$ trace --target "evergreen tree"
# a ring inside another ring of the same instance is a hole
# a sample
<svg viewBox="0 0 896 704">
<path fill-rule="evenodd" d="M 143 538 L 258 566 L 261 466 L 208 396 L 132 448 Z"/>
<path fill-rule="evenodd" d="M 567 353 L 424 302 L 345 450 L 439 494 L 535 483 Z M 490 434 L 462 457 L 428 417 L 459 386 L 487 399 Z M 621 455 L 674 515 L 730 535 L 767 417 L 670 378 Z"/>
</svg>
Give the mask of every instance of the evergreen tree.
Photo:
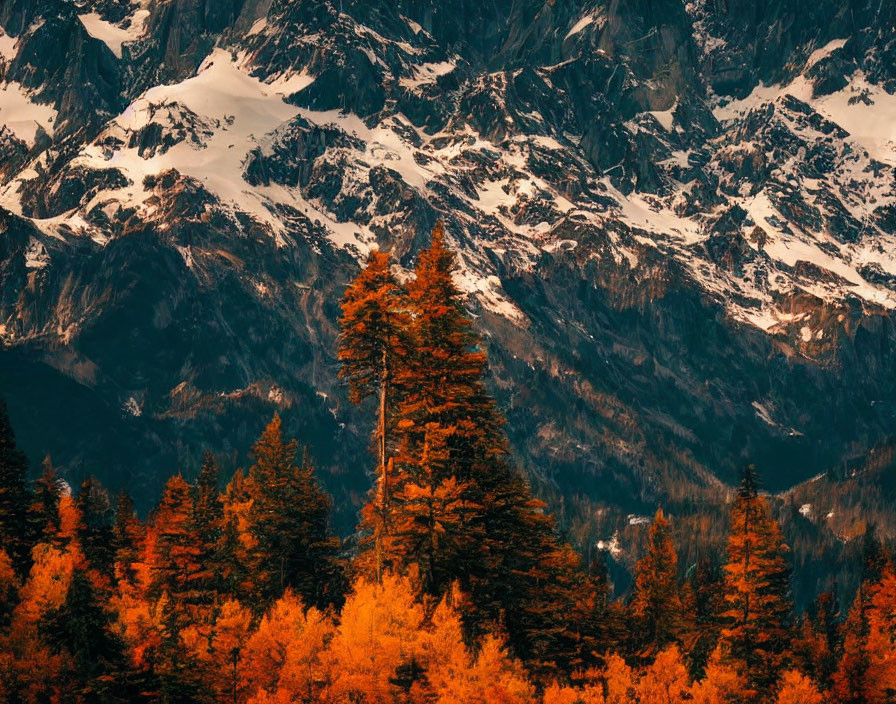
<svg viewBox="0 0 896 704">
<path fill-rule="evenodd" d="M 34 496 L 31 508 L 31 519 L 33 527 L 33 534 L 37 542 L 49 542 L 55 540 L 60 528 L 59 502 L 62 492 L 56 470 L 51 458 L 48 454 L 43 461 L 43 471 L 41 477 L 35 483 Z"/>
<path fill-rule="evenodd" d="M 660 508 L 656 514 L 650 529 L 646 554 L 637 565 L 632 599 L 629 608 L 632 625 L 632 634 L 637 651 L 644 656 L 652 656 L 679 639 L 683 625 L 683 612 L 678 581 L 678 560 L 671 534 L 671 527 Z"/>
<path fill-rule="evenodd" d="M 397 513 L 392 534 L 386 541 L 387 551 L 393 559 L 405 564 L 415 564 L 418 569 L 422 591 L 428 594 L 436 594 L 458 576 L 455 572 L 457 564 L 464 559 L 464 551 L 469 548 L 470 535 L 468 517 L 477 510 L 464 497 L 469 493 L 466 485 L 459 483 L 455 477 L 444 477 L 443 465 L 447 458 L 447 441 L 450 431 L 433 424 L 426 435 L 420 458 L 406 458 L 403 462 L 404 470 L 408 475 L 394 498 L 402 509 Z"/>
<path fill-rule="evenodd" d="M 71 671 L 67 676 L 67 684 L 79 702 L 101 704 L 136 702 L 142 700 L 137 689 L 133 688 L 123 642 L 111 631 L 111 617 L 105 610 L 89 576 L 82 570 L 77 570 L 73 575 L 63 604 L 42 617 L 39 627 L 43 639 L 57 652 L 65 652 L 71 659 Z"/>
<path fill-rule="evenodd" d="M 292 588 L 308 604 L 324 608 L 342 599 L 341 570 L 337 558 L 339 542 L 329 531 L 330 499 L 318 486 L 312 466 L 306 454 L 298 464 L 296 440 L 284 440 L 280 418 L 276 414 L 252 449 L 255 460 L 248 477 L 248 492 L 252 499 L 249 514 L 250 529 L 255 541 L 250 560 L 257 590 L 258 605 L 269 603 L 282 595 L 287 588 Z"/>
<path fill-rule="evenodd" d="M 395 383 L 402 391 L 395 408 L 392 516 L 397 530 L 386 536 L 384 562 L 393 569 L 419 571 L 423 593 L 441 597 L 456 580 L 471 600 L 464 616 L 471 633 L 483 633 L 489 624 L 501 622 L 516 653 L 537 669 L 580 666 L 594 642 L 582 629 L 597 606 L 597 592 L 581 570 L 573 550 L 559 541 L 552 517 L 544 512 L 544 504 L 533 499 L 528 483 L 507 461 L 508 448 L 502 418 L 484 384 L 487 358 L 463 308 L 462 296 L 453 280 L 455 261 L 440 224 L 433 230 L 431 245 L 419 254 L 414 279 L 408 286 L 409 334 L 415 349 L 395 371 Z"/>
<path fill-rule="evenodd" d="M 413 313 L 413 335 L 415 350 L 413 357 L 397 374 L 400 385 L 406 391 L 397 414 L 399 440 L 404 444 L 402 455 L 420 457 L 427 433 L 435 426 L 450 431 L 446 449 L 445 473 L 461 482 L 475 481 L 485 490 L 488 471 L 496 468 L 495 458 L 507 456 L 507 444 L 503 432 L 503 421 L 483 383 L 486 367 L 486 356 L 463 308 L 461 295 L 452 278 L 456 265 L 454 254 L 446 247 L 443 227 L 440 222 L 433 231 L 431 246 L 419 254 L 415 271 L 416 277 L 408 286 L 408 294 Z M 506 483 L 507 470 L 496 473 L 494 483 Z"/>
<path fill-rule="evenodd" d="M 186 618 L 182 606 L 175 601 L 163 596 L 158 603 L 161 625 L 158 634 L 158 640 L 153 643 L 150 659 L 150 673 L 154 686 L 152 701 L 158 701 L 162 704 L 207 704 L 213 700 L 209 689 L 202 680 L 202 667 L 196 655 L 184 647 L 181 636 L 185 626 L 192 626 L 202 623 L 194 618 Z"/>
<path fill-rule="evenodd" d="M 792 609 L 790 594 L 790 573 L 786 558 L 788 549 L 783 541 L 778 524 L 770 517 L 765 499 L 758 494 L 758 479 L 753 465 L 745 469 L 731 513 L 731 530 L 728 543 L 728 561 L 725 567 L 725 598 L 724 625 L 721 635 L 721 645 L 727 660 L 744 668 L 750 683 L 758 691 L 766 691 L 776 683 L 779 670 L 786 663 L 790 641 L 789 625 Z"/>
<path fill-rule="evenodd" d="M 115 519 L 112 532 L 111 548 L 113 552 L 117 578 L 133 584 L 136 580 L 135 563 L 139 560 L 144 540 L 144 528 L 137 516 L 132 499 L 126 491 L 122 490 L 119 494 L 116 502 Z"/>
<path fill-rule="evenodd" d="M 194 508 L 194 521 L 205 545 L 214 545 L 218 540 L 221 530 L 221 521 L 223 517 L 223 509 L 220 495 L 219 482 L 219 468 L 217 462 L 211 452 L 207 451 L 204 456 L 196 486 L 196 494 Z"/>
<path fill-rule="evenodd" d="M 9 626 L 13 610 L 19 600 L 19 591 L 21 584 L 16 574 L 11 560 L 5 551 L 0 548 L 0 632 Z M 2 694 L 2 685 L 0 685 L 0 694 Z"/>
<path fill-rule="evenodd" d="M 250 512 L 252 501 L 248 488 L 248 483 L 241 468 L 237 469 L 227 486 L 222 498 L 222 527 L 220 539 L 216 551 L 215 564 L 218 587 L 222 593 L 248 603 L 259 593 L 260 588 L 256 586 L 250 570 L 250 554 L 258 544 L 250 529 Z"/>
<path fill-rule="evenodd" d="M 199 540 L 200 555 L 198 560 L 203 566 L 204 575 L 201 579 L 204 583 L 204 590 L 215 591 L 220 588 L 219 554 L 223 532 L 223 507 L 219 487 L 219 470 L 217 462 L 211 452 L 206 451 L 196 485 L 193 515 L 194 530 Z"/>
<path fill-rule="evenodd" d="M 483 385 L 486 358 L 462 308 L 462 298 L 453 281 L 454 255 L 446 248 L 441 223 L 433 230 L 431 247 L 419 253 L 414 280 L 408 287 L 415 351 L 396 372 L 397 383 L 405 390 L 396 409 L 396 451 L 394 473 L 396 503 L 394 520 L 402 528 L 388 538 L 387 563 L 400 569 L 412 565 L 425 565 L 425 588 L 428 594 L 442 595 L 455 578 L 467 582 L 486 564 L 486 514 L 492 512 L 496 518 L 501 501 L 508 502 L 507 513 L 512 514 L 511 502 L 528 499 L 502 458 L 508 450 L 501 429 L 502 420 Z M 430 525 L 444 527 L 444 539 L 437 542 L 427 537 L 426 514 L 430 508 L 441 514 L 436 522 L 431 514 Z"/>
<path fill-rule="evenodd" d="M 699 556 L 692 576 L 693 612 L 690 657 L 690 666 L 692 677 L 701 678 L 712 654 L 716 650 L 721 628 L 721 616 L 724 610 L 724 573 L 717 557 L 709 553 Z"/>
<path fill-rule="evenodd" d="M 201 550 L 200 541 L 193 522 L 193 498 L 191 488 L 179 474 L 170 478 L 166 484 L 161 500 L 152 518 L 150 540 L 147 545 L 147 563 L 151 572 L 149 596 L 155 600 L 165 595 L 170 599 L 172 611 L 180 616 L 185 624 L 202 622 L 207 615 L 211 597 L 205 590 L 205 567 L 201 562 Z"/>
<path fill-rule="evenodd" d="M 395 381 L 396 373 L 408 352 L 406 299 L 404 291 L 391 273 L 389 255 L 374 250 L 370 255 L 366 266 L 347 290 L 342 305 L 339 357 L 342 363 L 340 375 L 349 381 L 351 400 L 358 404 L 370 395 L 378 394 L 379 407 L 376 434 L 378 456 L 377 481 L 372 509 L 363 518 L 374 534 L 376 574 L 379 581 L 382 576 L 382 537 L 389 530 L 390 482 L 390 450 L 389 433 L 392 423 L 391 412 L 395 404 L 398 391 Z"/>
<path fill-rule="evenodd" d="M 26 575 L 30 565 L 30 554 L 34 541 L 32 533 L 32 524 L 29 520 L 29 511 L 32 501 L 27 482 L 28 462 L 24 453 L 17 447 L 14 433 L 11 426 L 5 401 L 0 400 L 0 547 L 9 555 L 19 575 Z"/>
<path fill-rule="evenodd" d="M 872 697 L 872 659 L 874 654 L 869 651 L 869 639 L 871 631 L 871 618 L 872 598 L 876 587 L 891 568 L 888 554 L 878 537 L 875 525 L 871 524 L 863 535 L 862 552 L 861 582 L 843 627 L 841 652 L 832 680 L 832 691 L 839 704 L 868 704 Z"/>
<path fill-rule="evenodd" d="M 76 506 L 80 514 L 80 520 L 77 530 L 77 537 L 82 550 L 91 567 L 104 575 L 112 577 L 115 557 L 113 542 L 113 512 L 109 495 L 99 482 L 94 477 L 88 477 L 82 484 L 77 496 Z"/>
<path fill-rule="evenodd" d="M 839 609 L 835 594 L 828 591 L 819 595 L 803 618 L 797 635 L 794 641 L 794 654 L 801 667 L 800 669 L 826 688 L 830 686 L 833 675 L 837 667 L 836 653 L 839 637 Z"/>
</svg>

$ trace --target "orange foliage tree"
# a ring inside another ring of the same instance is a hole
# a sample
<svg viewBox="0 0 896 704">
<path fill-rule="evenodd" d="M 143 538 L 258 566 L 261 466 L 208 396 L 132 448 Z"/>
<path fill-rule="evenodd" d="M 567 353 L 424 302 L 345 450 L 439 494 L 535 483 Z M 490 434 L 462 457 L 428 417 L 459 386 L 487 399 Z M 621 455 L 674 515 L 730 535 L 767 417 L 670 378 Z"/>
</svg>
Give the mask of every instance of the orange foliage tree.
<svg viewBox="0 0 896 704">
<path fill-rule="evenodd" d="M 678 560 L 671 534 L 671 526 L 660 509 L 656 514 L 650 529 L 646 554 L 639 562 L 636 568 L 632 599 L 629 608 L 632 625 L 633 639 L 643 654 L 650 655 L 678 639 L 682 629 L 683 612 L 678 579 Z"/>
<path fill-rule="evenodd" d="M 728 561 L 725 567 L 725 600 L 724 623 L 720 642 L 724 655 L 731 661 L 742 665 L 751 685 L 759 691 L 766 691 L 775 684 L 779 669 L 787 659 L 790 642 L 789 624 L 792 612 L 790 596 L 790 572 L 786 559 L 787 551 L 778 524 L 769 515 L 765 499 L 758 494 L 758 483 L 755 469 L 751 466 L 745 469 L 731 513 L 731 530 L 728 543 Z"/>
</svg>

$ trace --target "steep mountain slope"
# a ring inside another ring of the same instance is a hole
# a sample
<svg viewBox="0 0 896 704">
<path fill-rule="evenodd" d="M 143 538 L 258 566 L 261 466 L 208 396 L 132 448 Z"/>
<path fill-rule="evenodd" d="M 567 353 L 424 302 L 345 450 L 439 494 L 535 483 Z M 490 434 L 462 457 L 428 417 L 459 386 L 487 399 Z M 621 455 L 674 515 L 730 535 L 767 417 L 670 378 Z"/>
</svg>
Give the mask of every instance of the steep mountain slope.
<svg viewBox="0 0 896 704">
<path fill-rule="evenodd" d="M 519 0 L 420 2 L 292 0 L 105 0 L 12 2 L 0 6 L 0 336 L 0 378 L 29 452 L 51 451 L 73 476 L 96 471 L 107 484 L 137 486 L 145 507 L 168 472 L 194 466 L 204 444 L 239 458 L 275 407 L 325 467 L 346 530 L 367 484 L 369 418 L 348 405 L 334 356 L 339 297 L 370 247 L 386 248 L 407 268 L 436 220 L 443 217 L 463 265 L 458 275 L 489 348 L 494 383 L 517 456 L 583 543 L 600 538 L 661 502 L 683 511 L 702 497 L 715 502 L 746 459 L 756 460 L 772 490 L 785 489 L 874 446 L 894 431 L 896 374 L 896 15 L 891 5 L 864 0 L 734 2 Z"/>
</svg>

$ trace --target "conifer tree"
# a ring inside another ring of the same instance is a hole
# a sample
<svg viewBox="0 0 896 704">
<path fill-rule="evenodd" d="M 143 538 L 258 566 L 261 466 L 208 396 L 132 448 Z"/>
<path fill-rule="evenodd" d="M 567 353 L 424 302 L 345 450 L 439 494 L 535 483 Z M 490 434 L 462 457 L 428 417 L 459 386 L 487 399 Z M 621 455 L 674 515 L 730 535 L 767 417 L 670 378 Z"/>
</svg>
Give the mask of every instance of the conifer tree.
<svg viewBox="0 0 896 704">
<path fill-rule="evenodd" d="M 49 542 L 55 539 L 60 528 L 59 501 L 62 494 L 57 473 L 51 458 L 48 454 L 43 461 L 43 471 L 41 477 L 36 481 L 31 509 L 31 518 L 35 540 L 39 542 Z"/>
<path fill-rule="evenodd" d="M 195 533 L 198 537 L 200 550 L 199 561 L 203 568 L 201 580 L 204 584 L 202 588 L 208 591 L 217 591 L 220 585 L 219 555 L 223 533 L 223 507 L 219 487 L 219 468 L 217 462 L 211 452 L 207 451 L 204 456 L 203 461 L 196 484 L 193 512 L 193 521 Z"/>
<path fill-rule="evenodd" d="M 633 626 L 632 631 L 637 649 L 642 655 L 651 656 L 678 639 L 682 631 L 683 613 L 678 581 L 678 560 L 671 534 L 671 527 L 661 508 L 656 514 L 650 529 L 646 554 L 637 565 L 632 599 L 629 608 Z"/>
<path fill-rule="evenodd" d="M 27 483 L 28 462 L 24 453 L 17 448 L 15 436 L 9 419 L 6 402 L 0 399 L 0 548 L 4 549 L 12 560 L 19 575 L 24 576 L 30 566 L 30 553 L 34 538 L 32 534 L 32 523 L 28 520 L 31 503 L 31 495 Z"/>
<path fill-rule="evenodd" d="M 416 277 L 408 286 L 408 294 L 413 313 L 413 337 L 416 349 L 411 363 L 404 366 L 397 376 L 401 385 L 406 391 L 397 414 L 399 439 L 405 444 L 402 453 L 420 455 L 427 432 L 435 425 L 451 432 L 447 447 L 446 473 L 461 482 L 475 480 L 485 488 L 485 468 L 494 469 L 494 459 L 507 455 L 507 443 L 502 431 L 503 421 L 483 383 L 486 366 L 486 356 L 462 306 L 462 295 L 452 279 L 456 266 L 455 257 L 446 244 L 443 226 L 438 222 L 432 234 L 431 246 L 419 254 L 415 271 Z M 499 472 L 494 481 L 504 483 L 506 472 Z"/>
<path fill-rule="evenodd" d="M 194 520 L 201 535 L 204 544 L 208 545 L 216 543 L 220 533 L 220 525 L 223 514 L 219 485 L 219 476 L 220 472 L 217 462 L 209 450 L 205 452 L 196 485 L 196 494 L 194 506 Z"/>
<path fill-rule="evenodd" d="M 717 557 L 711 554 L 703 554 L 698 559 L 694 569 L 691 588 L 693 596 L 692 643 L 689 656 L 691 673 L 694 678 L 702 677 L 711 656 L 716 649 L 721 628 L 721 616 L 724 610 L 724 573 Z"/>
<path fill-rule="evenodd" d="M 789 626 L 792 607 L 790 596 L 790 573 L 786 558 L 787 552 L 778 524 L 770 517 L 765 499 L 758 494 L 758 479 L 753 465 L 745 469 L 731 513 L 731 526 L 728 547 L 728 561 L 725 567 L 725 610 L 723 614 L 724 625 L 720 640 L 726 658 L 744 667 L 751 685 L 759 691 L 766 691 L 774 685 L 778 672 L 787 659 L 790 642 Z"/>
<path fill-rule="evenodd" d="M 276 414 L 252 449 L 255 460 L 248 477 L 248 491 L 252 499 L 249 515 L 250 530 L 256 542 L 249 561 L 256 582 L 258 603 L 266 604 L 276 599 L 288 588 L 295 590 L 307 604 L 323 608 L 341 599 L 341 570 L 337 560 L 338 540 L 331 535 L 329 528 L 330 499 L 318 486 L 313 467 L 306 455 L 297 463 L 297 441 L 284 439 L 280 417 Z"/>
<path fill-rule="evenodd" d="M 391 413 L 398 393 L 396 374 L 407 354 L 407 319 L 405 293 L 391 273 L 389 255 L 374 250 L 370 255 L 366 266 L 347 290 L 342 305 L 341 330 L 339 356 L 342 363 L 340 375 L 349 381 L 351 400 L 358 404 L 370 395 L 379 394 L 379 404 L 376 437 L 378 457 L 376 495 L 367 519 L 374 532 L 377 580 L 382 580 L 382 536 L 389 530 L 390 482 L 390 450 L 389 433 L 392 422 Z"/>
<path fill-rule="evenodd" d="M 257 545 L 257 541 L 252 533 L 250 523 L 250 512 L 252 500 L 249 490 L 250 483 L 246 478 L 242 469 L 238 469 L 228 483 L 222 498 L 222 530 L 216 553 L 215 564 L 219 588 L 224 594 L 248 603 L 258 595 L 258 590 L 250 570 L 251 554 Z"/>
<path fill-rule="evenodd" d="M 199 623 L 206 614 L 211 595 L 204 591 L 205 568 L 201 561 L 200 541 L 193 522 L 193 498 L 191 488 L 179 474 L 167 480 L 161 500 L 152 518 L 151 527 L 152 540 L 147 543 L 147 562 L 151 575 L 148 595 L 155 600 L 166 594 L 171 603 L 172 613 L 180 615 L 184 623 Z"/>
<path fill-rule="evenodd" d="M 866 649 L 868 656 L 868 666 L 865 691 L 868 704 L 891 704 L 896 698 L 896 572 L 889 564 L 885 569 L 879 581 L 870 588 L 870 598 L 867 612 L 868 630 Z"/>
<path fill-rule="evenodd" d="M 558 540 L 552 517 L 544 512 L 544 503 L 534 500 L 526 480 L 507 461 L 508 448 L 502 418 L 484 384 L 487 358 L 463 308 L 463 297 L 453 281 L 455 257 L 446 244 L 442 223 L 434 229 L 430 247 L 419 253 L 413 281 L 407 286 L 411 337 L 415 349 L 395 371 L 395 383 L 402 391 L 395 408 L 394 489 L 392 511 L 397 529 L 388 537 L 385 563 L 398 571 L 421 569 L 423 592 L 441 597 L 456 580 L 471 602 L 464 615 L 471 632 L 482 633 L 488 623 L 502 622 L 514 651 L 537 669 L 582 664 L 582 653 L 590 651 L 582 627 L 596 607 L 597 594 L 581 570 L 573 552 Z"/>
<path fill-rule="evenodd" d="M 839 637 L 839 610 L 835 594 L 828 591 L 819 595 L 803 618 L 798 633 L 795 638 L 793 648 L 795 657 L 801 665 L 801 670 L 817 682 L 828 689 L 837 666 L 836 653 Z"/>
<path fill-rule="evenodd" d="M 112 536 L 111 547 L 113 552 L 117 579 L 123 579 L 133 584 L 136 578 L 134 566 L 139 559 L 143 546 L 144 528 L 137 516 L 132 499 L 126 491 L 122 490 L 117 497 L 115 515 L 115 520 L 112 530 Z"/>
<path fill-rule="evenodd" d="M 839 704 L 866 704 L 871 701 L 872 679 L 872 654 L 869 650 L 869 640 L 871 632 L 871 608 L 876 586 L 891 569 L 889 556 L 877 535 L 876 526 L 871 523 L 863 536 L 862 549 L 861 582 L 842 629 L 842 643 L 839 660 L 832 678 L 832 691 Z"/>
<path fill-rule="evenodd" d="M 223 594 L 237 598 L 248 599 L 256 591 L 251 588 L 252 581 L 248 574 L 248 563 L 246 547 L 240 537 L 246 537 L 240 533 L 235 516 L 225 517 L 220 541 L 216 551 L 215 565 L 218 588 Z"/>
<path fill-rule="evenodd" d="M 843 628 L 843 640 L 840 658 L 833 677 L 832 692 L 836 701 L 840 704 L 867 704 L 868 676 L 870 660 L 867 650 L 869 627 L 866 597 L 864 593 L 869 589 L 869 585 L 862 585 L 853 602 Z"/>
<path fill-rule="evenodd" d="M 774 704 L 824 704 L 825 698 L 812 680 L 796 670 L 789 670 L 784 673 Z"/>
<path fill-rule="evenodd" d="M 864 534 L 862 540 L 862 554 L 861 583 L 869 587 L 879 582 L 890 565 L 890 557 L 878 536 L 875 524 L 870 524 Z M 868 598 L 869 593 L 866 589 L 864 597 Z"/>
<path fill-rule="evenodd" d="M 499 502 L 529 499 L 501 458 L 507 451 L 500 415 L 484 387 L 485 356 L 462 308 L 462 298 L 451 277 L 455 268 L 454 254 L 446 247 L 444 231 L 440 222 L 432 233 L 431 247 L 419 253 L 414 279 L 407 288 L 412 314 L 412 338 L 415 342 L 414 354 L 396 371 L 396 381 L 405 391 L 396 410 L 395 496 L 403 500 L 395 507 L 396 523 L 403 527 L 389 538 L 388 563 L 401 567 L 426 564 L 426 591 L 433 595 L 442 595 L 454 579 L 468 580 L 485 565 L 486 514 L 498 515 Z M 423 538 L 427 505 L 442 513 L 437 522 L 430 515 L 430 525 L 445 528 L 444 540 L 438 541 L 439 554 L 421 555 L 420 549 L 432 550 L 436 541 Z"/>
<path fill-rule="evenodd" d="M 76 570 L 71 579 L 64 602 L 61 606 L 46 613 L 39 624 L 39 629 L 45 641 L 57 652 L 65 652 L 72 660 L 71 672 L 67 673 L 68 686 L 80 702 L 102 704 L 118 702 L 140 702 L 139 692 L 129 687 L 128 666 L 123 643 L 111 630 L 111 618 L 104 608 L 89 576 L 82 570 Z"/>
<path fill-rule="evenodd" d="M 88 477 L 81 485 L 76 501 L 76 506 L 80 514 L 80 520 L 77 530 L 77 537 L 83 553 L 92 568 L 105 575 L 112 577 L 115 556 L 113 546 L 113 513 L 109 495 L 99 482 L 94 477 Z"/>
<path fill-rule="evenodd" d="M 0 630 L 4 629 L 8 627 L 13 610 L 18 601 L 21 584 L 16 574 L 11 560 L 4 550 L 0 549 Z"/>
<path fill-rule="evenodd" d="M 447 441 L 450 431 L 433 423 L 426 434 L 420 459 L 408 458 L 402 463 L 407 477 L 396 493 L 395 499 L 402 509 L 397 512 L 391 539 L 387 537 L 385 544 L 388 553 L 403 564 L 415 564 L 418 570 L 422 591 L 428 594 L 435 594 L 457 577 L 456 567 L 464 558 L 464 550 L 468 548 L 471 537 L 468 518 L 477 509 L 465 499 L 469 487 L 458 482 L 456 477 L 444 477 L 443 465 L 447 458 Z"/>
</svg>

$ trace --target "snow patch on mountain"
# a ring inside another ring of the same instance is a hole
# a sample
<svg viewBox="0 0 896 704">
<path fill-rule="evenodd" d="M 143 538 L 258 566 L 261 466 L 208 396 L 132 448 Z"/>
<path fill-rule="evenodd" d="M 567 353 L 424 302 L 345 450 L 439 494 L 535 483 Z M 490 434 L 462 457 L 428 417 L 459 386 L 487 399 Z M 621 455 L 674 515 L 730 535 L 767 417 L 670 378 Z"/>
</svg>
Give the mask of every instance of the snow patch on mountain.
<svg viewBox="0 0 896 704">
<path fill-rule="evenodd" d="M 115 196 L 127 203 L 142 205 L 149 193 L 143 184 L 147 177 L 172 169 L 196 179 L 223 201 L 237 206 L 257 219 L 280 229 L 283 223 L 268 208 L 266 195 L 243 181 L 240 175 L 248 152 L 279 126 L 299 114 L 298 108 L 287 104 L 275 89 L 241 71 L 233 57 L 227 51 L 217 49 L 207 58 L 195 76 L 175 85 L 155 87 L 146 92 L 111 123 L 105 135 L 84 149 L 73 165 L 98 169 L 117 168 L 127 176 L 132 185 L 115 194 L 104 193 L 103 197 Z M 165 119 L 171 112 L 159 112 L 159 106 L 182 106 L 201 118 L 208 135 L 180 142 L 147 158 L 140 156 L 138 148 L 128 146 L 128 137 L 154 123 L 165 129 L 172 125 Z M 122 145 L 109 149 L 103 137 L 121 135 Z"/>
<path fill-rule="evenodd" d="M 896 166 L 896 95 L 891 95 L 878 85 L 870 84 L 859 70 L 851 77 L 848 86 L 829 95 L 814 97 L 812 83 L 802 76 L 785 85 L 757 86 L 746 98 L 726 102 L 715 106 L 713 113 L 719 121 L 728 121 L 740 117 L 764 103 L 771 102 L 785 95 L 791 95 L 804 102 L 839 126 L 849 132 L 850 138 L 867 150 L 872 158 Z"/>
<path fill-rule="evenodd" d="M 48 135 L 52 135 L 57 112 L 53 107 L 32 101 L 32 94 L 27 91 L 18 83 L 11 82 L 0 86 L 0 131 L 5 129 L 9 131 L 16 137 L 30 147 L 34 145 L 39 129 L 43 129 Z"/>
<path fill-rule="evenodd" d="M 144 24 L 150 14 L 148 10 L 142 9 L 136 11 L 128 21 L 128 26 L 124 27 L 105 20 L 96 12 L 79 15 L 79 19 L 90 36 L 105 43 L 117 58 L 122 59 L 122 45 L 126 42 L 138 41 L 144 34 Z"/>
<path fill-rule="evenodd" d="M 399 84 L 406 88 L 413 89 L 436 82 L 439 77 L 446 75 L 454 71 L 456 67 L 456 63 L 452 61 L 443 61 L 441 62 L 432 62 L 413 66 L 414 73 L 414 77 L 404 77 L 399 80 Z"/>
<path fill-rule="evenodd" d="M 15 57 L 17 40 L 16 38 L 9 35 L 0 26 L 0 59 L 7 60 L 11 60 Z"/>
<path fill-rule="evenodd" d="M 849 38 L 841 38 L 832 40 L 822 47 L 812 52 L 806 63 L 806 68 L 807 70 L 829 56 L 835 51 L 843 47 L 847 42 Z"/>
</svg>

